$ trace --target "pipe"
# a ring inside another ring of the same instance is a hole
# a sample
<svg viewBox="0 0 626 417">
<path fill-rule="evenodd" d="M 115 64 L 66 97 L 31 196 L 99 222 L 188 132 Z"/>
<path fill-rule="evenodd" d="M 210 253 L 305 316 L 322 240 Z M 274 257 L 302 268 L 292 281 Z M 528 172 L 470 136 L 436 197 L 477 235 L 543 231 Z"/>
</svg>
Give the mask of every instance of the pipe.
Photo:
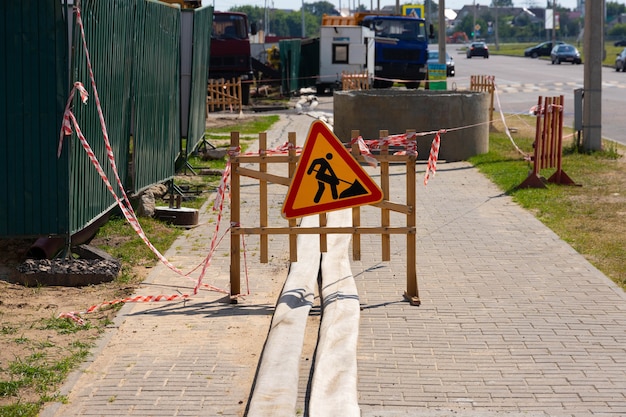
<svg viewBox="0 0 626 417">
<path fill-rule="evenodd" d="M 32 259 L 53 259 L 66 245 L 66 237 L 39 237 L 33 244 L 26 253 L 26 257 Z M 100 227 L 106 223 L 110 217 L 112 210 L 109 211 L 87 226 L 79 231 L 70 236 L 71 245 L 76 246 L 91 241 L 98 231 Z"/>
</svg>

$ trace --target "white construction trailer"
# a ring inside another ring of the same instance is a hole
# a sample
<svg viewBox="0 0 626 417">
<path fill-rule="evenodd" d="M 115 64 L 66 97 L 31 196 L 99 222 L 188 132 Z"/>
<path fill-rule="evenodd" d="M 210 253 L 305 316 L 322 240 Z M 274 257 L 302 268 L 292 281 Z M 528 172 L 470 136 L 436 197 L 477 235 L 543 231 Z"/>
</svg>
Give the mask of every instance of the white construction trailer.
<svg viewBox="0 0 626 417">
<path fill-rule="evenodd" d="M 342 72 L 351 73 L 362 73 L 366 71 L 370 80 L 373 79 L 375 51 L 374 32 L 366 27 L 355 25 L 322 25 L 320 29 L 320 54 L 319 58 L 320 66 L 319 76 L 315 86 L 319 95 L 341 87 Z"/>
</svg>

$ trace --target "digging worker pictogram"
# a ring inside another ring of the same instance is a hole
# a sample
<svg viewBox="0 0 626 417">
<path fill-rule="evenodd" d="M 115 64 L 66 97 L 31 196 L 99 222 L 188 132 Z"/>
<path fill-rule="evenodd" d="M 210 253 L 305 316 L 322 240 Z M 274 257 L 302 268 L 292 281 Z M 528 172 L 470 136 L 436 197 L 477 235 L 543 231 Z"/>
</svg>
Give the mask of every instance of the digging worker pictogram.
<svg viewBox="0 0 626 417">
<path fill-rule="evenodd" d="M 333 157 L 332 153 L 327 153 L 325 158 L 319 158 L 315 159 L 307 170 L 307 174 L 310 175 L 314 172 L 316 172 L 315 177 L 318 182 L 318 190 L 314 198 L 314 202 L 318 204 L 326 188 L 326 184 L 330 185 L 333 201 L 339 197 L 337 187 L 340 181 L 334 172 L 328 161 Z M 319 166 L 319 169 L 315 169 Z"/>
<path fill-rule="evenodd" d="M 315 204 L 319 203 L 326 189 L 326 185 L 329 185 L 331 189 L 332 199 L 335 200 L 367 194 L 367 191 L 357 179 L 352 183 L 337 177 L 329 162 L 333 157 L 333 153 L 327 153 L 325 158 L 317 158 L 313 160 L 306 173 L 310 175 L 315 172 L 315 177 L 318 183 L 318 190 L 314 198 Z M 340 182 L 342 182 L 350 186 L 344 190 L 339 195 L 338 190 L 338 186 Z"/>
</svg>

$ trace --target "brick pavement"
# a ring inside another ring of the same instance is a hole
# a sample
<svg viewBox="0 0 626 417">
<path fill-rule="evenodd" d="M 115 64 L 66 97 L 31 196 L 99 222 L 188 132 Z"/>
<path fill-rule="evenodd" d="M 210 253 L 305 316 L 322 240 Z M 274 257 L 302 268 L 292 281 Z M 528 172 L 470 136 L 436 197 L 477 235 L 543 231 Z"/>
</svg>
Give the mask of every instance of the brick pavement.
<svg viewBox="0 0 626 417">
<path fill-rule="evenodd" d="M 515 204 L 469 165 L 462 163 L 440 163 L 438 173 L 425 188 L 418 184 L 418 277 L 422 305 L 416 308 L 401 300 L 405 285 L 404 238 L 392 237 L 392 261 L 380 262 L 380 238 L 365 235 L 362 239 L 362 260 L 351 262 L 362 305 L 358 355 L 359 399 L 363 417 L 430 416 L 509 416 L 626 416 L 626 298 L 620 289 L 526 211 Z M 272 238 L 270 264 L 260 265 L 254 237 L 248 238 L 251 294 L 238 305 L 226 304 L 222 294 L 205 292 L 185 303 L 151 304 L 127 304 L 95 350 L 93 359 L 70 378 L 63 389 L 69 404 L 51 404 L 40 416 L 243 416 L 274 306 L 287 273 L 286 238 Z M 165 255 L 185 271 L 204 257 L 212 234 L 214 214 L 203 208 L 200 218 L 201 226 L 189 231 Z M 144 294 L 188 292 L 194 283 L 181 279 L 159 264 L 139 291 Z M 273 147 L 285 141 L 287 131 L 297 131 L 299 142 L 303 141 L 312 118 L 286 112 L 267 138 Z M 301 360 L 301 393 L 296 414 L 303 414 L 319 309 L 313 308 L 307 342 Z M 228 284 L 228 237 L 222 243 L 205 281 L 226 288 Z M 392 198 L 404 196 L 402 174 L 392 180 Z M 242 199 L 254 200 L 254 187 L 242 187 Z M 241 218 L 251 219 L 257 209 L 245 204 Z M 281 193 L 276 191 L 274 206 L 280 207 Z M 329 109 L 322 101 L 318 110 Z M 425 166 L 418 166 L 418 179 Z"/>
</svg>

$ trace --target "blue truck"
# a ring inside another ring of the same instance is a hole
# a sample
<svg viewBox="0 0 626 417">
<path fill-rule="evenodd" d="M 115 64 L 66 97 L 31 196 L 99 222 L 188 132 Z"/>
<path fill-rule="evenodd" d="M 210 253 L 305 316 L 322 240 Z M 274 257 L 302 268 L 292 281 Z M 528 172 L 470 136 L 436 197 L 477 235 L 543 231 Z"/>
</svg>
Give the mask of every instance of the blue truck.
<svg viewBox="0 0 626 417">
<path fill-rule="evenodd" d="M 419 88 L 421 82 L 427 78 L 428 42 L 434 35 L 433 25 L 429 25 L 428 29 L 424 19 L 410 16 L 386 15 L 366 15 L 359 21 L 360 25 L 370 28 L 375 34 L 375 63 L 373 88 L 390 88 L 396 80 L 401 80 L 407 88 Z"/>
</svg>

